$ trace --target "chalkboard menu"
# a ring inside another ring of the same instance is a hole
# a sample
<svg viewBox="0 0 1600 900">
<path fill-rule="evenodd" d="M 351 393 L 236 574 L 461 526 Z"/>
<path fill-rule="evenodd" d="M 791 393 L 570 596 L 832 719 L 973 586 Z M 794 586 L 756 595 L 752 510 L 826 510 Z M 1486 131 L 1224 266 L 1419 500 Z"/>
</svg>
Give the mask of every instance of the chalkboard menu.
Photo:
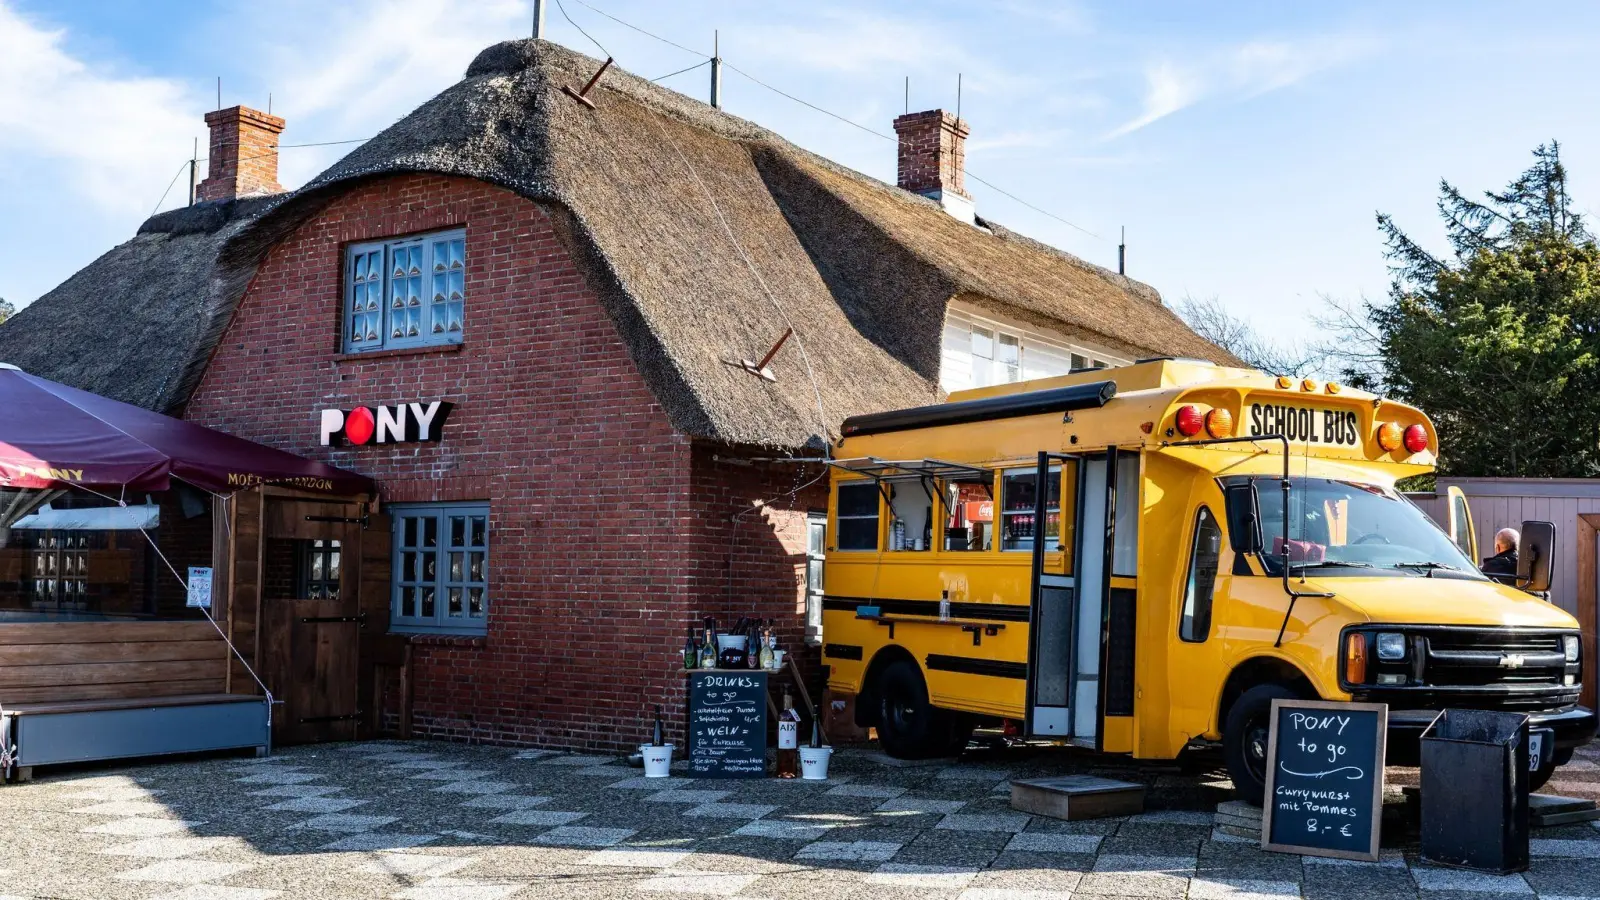
<svg viewBox="0 0 1600 900">
<path fill-rule="evenodd" d="M 759 670 L 696 670 L 689 673 L 689 774 L 694 777 L 715 778 L 759 778 L 766 776 L 767 706 L 767 673 Z"/>
<path fill-rule="evenodd" d="M 1274 699 L 1271 711 L 1262 843 L 1265 850 L 1341 858 L 1377 861 L 1382 807 L 1387 705 Z"/>
</svg>

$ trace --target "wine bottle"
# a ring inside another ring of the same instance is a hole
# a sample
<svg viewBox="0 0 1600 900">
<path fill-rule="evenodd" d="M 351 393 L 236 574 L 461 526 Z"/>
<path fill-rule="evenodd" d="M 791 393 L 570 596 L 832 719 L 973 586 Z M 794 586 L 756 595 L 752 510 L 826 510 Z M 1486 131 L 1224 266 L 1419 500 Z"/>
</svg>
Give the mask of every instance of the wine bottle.
<svg viewBox="0 0 1600 900">
<path fill-rule="evenodd" d="M 793 708 L 791 696 L 786 686 L 783 697 L 783 707 L 778 719 L 777 726 L 778 737 L 776 759 L 776 774 L 778 778 L 791 779 L 799 777 L 798 732 L 798 714 Z"/>
<path fill-rule="evenodd" d="M 774 668 L 774 661 L 772 650 L 772 641 L 770 628 L 763 633 L 761 639 L 760 656 L 759 660 L 761 669 L 770 669 Z"/>
<path fill-rule="evenodd" d="M 746 639 L 747 655 L 746 664 L 749 669 L 758 669 L 760 665 L 760 630 L 758 622 L 751 622 L 746 633 Z"/>
<path fill-rule="evenodd" d="M 694 669 L 698 667 L 699 651 L 695 639 L 693 627 L 688 627 L 683 651 L 683 664 L 685 669 Z"/>
<path fill-rule="evenodd" d="M 812 718 L 812 726 L 809 747 L 813 749 L 817 749 L 823 746 L 819 719 L 815 714 Z"/>
<path fill-rule="evenodd" d="M 708 627 L 703 634 L 703 641 L 700 649 L 699 668 L 706 669 L 715 669 L 717 665 L 717 654 L 712 630 Z"/>
<path fill-rule="evenodd" d="M 662 707 L 658 704 L 655 709 L 655 717 L 651 742 L 651 746 L 659 747 L 665 745 L 662 717 Z"/>
</svg>

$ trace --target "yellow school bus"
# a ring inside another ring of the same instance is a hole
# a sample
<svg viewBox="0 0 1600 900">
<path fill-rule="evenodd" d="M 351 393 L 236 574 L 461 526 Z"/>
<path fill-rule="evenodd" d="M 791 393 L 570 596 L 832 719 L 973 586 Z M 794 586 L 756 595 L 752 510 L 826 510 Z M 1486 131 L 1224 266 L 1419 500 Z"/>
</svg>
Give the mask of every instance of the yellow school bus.
<svg viewBox="0 0 1600 900">
<path fill-rule="evenodd" d="M 903 757 L 940 756 L 963 747 L 976 724 L 1006 722 L 1025 735 L 1141 758 L 1172 759 L 1189 750 L 1221 750 L 1241 797 L 1259 803 L 1264 783 L 1268 709 L 1276 697 L 1388 703 L 1390 762 L 1414 761 L 1420 731 L 1444 706 L 1530 712 L 1541 763 L 1537 783 L 1595 733 L 1595 715 L 1578 704 L 1582 666 L 1579 624 L 1545 598 L 1486 578 L 1475 568 L 1471 519 L 1463 498 L 1452 495 L 1450 524 L 1441 529 L 1395 489 L 1396 480 L 1433 470 L 1438 439 L 1428 418 L 1414 408 L 1354 389 L 1190 360 L 1163 359 L 961 392 L 939 405 L 850 418 L 834 450 L 824 577 L 823 652 L 835 696 L 855 696 L 857 724 L 875 728 L 886 752 Z M 1522 587 L 1545 591 L 1549 579 L 1535 564 Z M 1549 539 L 1523 553 L 1549 561 Z"/>
</svg>

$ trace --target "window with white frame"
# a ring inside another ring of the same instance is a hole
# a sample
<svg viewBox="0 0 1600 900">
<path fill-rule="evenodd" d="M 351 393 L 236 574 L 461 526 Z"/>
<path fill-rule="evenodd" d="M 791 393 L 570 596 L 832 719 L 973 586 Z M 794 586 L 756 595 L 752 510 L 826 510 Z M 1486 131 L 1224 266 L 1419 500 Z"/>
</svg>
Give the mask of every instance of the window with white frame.
<svg viewBox="0 0 1600 900">
<path fill-rule="evenodd" d="M 391 623 L 394 631 L 485 634 L 488 608 L 488 548 L 489 508 L 487 504 L 398 504 L 390 506 L 394 532 Z"/>
<path fill-rule="evenodd" d="M 465 232 L 460 229 L 381 242 L 352 244 L 346 254 L 344 346 L 346 353 L 460 343 L 464 332 L 465 298 Z"/>
<path fill-rule="evenodd" d="M 974 325 L 971 330 L 972 377 L 975 388 L 998 384 L 1011 383 L 1021 380 L 1022 365 L 1020 339 L 1014 335 Z"/>
</svg>

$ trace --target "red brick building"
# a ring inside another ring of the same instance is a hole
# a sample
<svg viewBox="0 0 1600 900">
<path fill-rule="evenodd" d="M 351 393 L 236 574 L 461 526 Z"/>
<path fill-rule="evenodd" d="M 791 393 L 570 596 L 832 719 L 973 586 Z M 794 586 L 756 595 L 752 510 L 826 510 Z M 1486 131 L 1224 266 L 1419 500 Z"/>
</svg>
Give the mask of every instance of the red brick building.
<svg viewBox="0 0 1600 900">
<path fill-rule="evenodd" d="M 825 550 L 823 465 L 773 459 L 824 456 L 844 416 L 938 401 L 953 358 L 949 334 L 959 307 L 969 370 L 1025 378 L 1033 366 L 977 344 L 1047 358 L 1046 345 L 1099 360 L 1170 354 L 1228 359 L 1181 324 L 1151 289 L 1014 234 L 976 215 L 960 181 L 967 125 L 937 111 L 901 118 L 900 188 L 839 167 L 753 125 L 612 68 L 581 106 L 561 90 L 586 83 L 600 64 L 548 43 L 518 40 L 486 49 L 462 80 L 295 192 L 278 194 L 274 149 L 284 122 L 243 108 L 212 113 L 211 172 L 197 205 L 149 220 L 136 236 L 0 327 L 0 361 L 372 476 L 381 485 L 380 519 L 392 532 L 387 615 L 369 615 L 362 628 L 410 645 L 410 721 L 416 732 L 458 739 L 609 750 L 639 742 L 656 703 L 681 710 L 680 653 L 686 630 L 703 618 L 765 617 L 815 678 L 820 660 L 808 619 L 808 559 Z M 363 688 L 362 698 L 400 716 L 393 691 Z M 288 557 L 265 580 L 294 590 Z"/>
</svg>

